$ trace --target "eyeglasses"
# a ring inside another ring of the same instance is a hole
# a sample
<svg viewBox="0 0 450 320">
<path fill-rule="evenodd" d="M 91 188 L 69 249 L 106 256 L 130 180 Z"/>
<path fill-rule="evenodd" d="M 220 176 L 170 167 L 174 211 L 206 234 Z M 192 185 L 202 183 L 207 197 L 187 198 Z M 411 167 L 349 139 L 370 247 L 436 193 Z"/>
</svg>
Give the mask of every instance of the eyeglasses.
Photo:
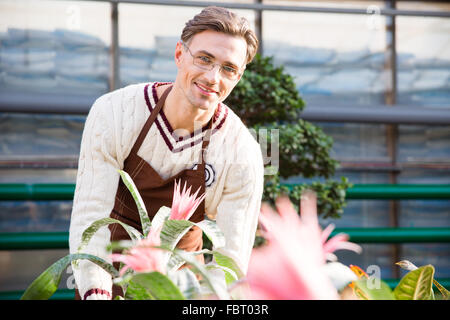
<svg viewBox="0 0 450 320">
<path fill-rule="evenodd" d="M 221 75 L 230 80 L 236 80 L 243 74 L 239 72 L 239 69 L 233 66 L 229 65 L 222 65 L 214 62 L 214 60 L 209 56 L 205 54 L 200 53 L 200 54 L 193 55 L 188 46 L 183 42 L 181 42 L 191 55 L 193 59 L 193 64 L 201 69 L 210 71 L 214 69 L 218 64 Z"/>
</svg>

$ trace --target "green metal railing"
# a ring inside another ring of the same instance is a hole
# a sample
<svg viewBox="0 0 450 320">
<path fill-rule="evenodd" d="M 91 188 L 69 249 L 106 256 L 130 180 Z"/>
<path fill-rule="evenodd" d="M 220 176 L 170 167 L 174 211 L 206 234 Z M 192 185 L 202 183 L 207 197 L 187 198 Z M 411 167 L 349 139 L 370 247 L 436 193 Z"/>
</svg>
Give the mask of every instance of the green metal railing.
<svg viewBox="0 0 450 320">
<path fill-rule="evenodd" d="M 75 290 L 71 289 L 58 289 L 50 298 L 50 300 L 74 300 L 75 296 Z M 0 300 L 18 300 L 20 299 L 24 292 L 24 291 L 17 290 L 15 291 L 0 292 Z"/>
<path fill-rule="evenodd" d="M 450 243 L 450 228 L 337 228 L 332 232 L 331 237 L 341 232 L 349 235 L 350 241 L 358 243 Z M 12 232 L 10 233 L 0 233 L 0 250 L 32 250 L 55 249 L 68 249 L 69 232 Z"/>
<path fill-rule="evenodd" d="M 419 200 L 438 199 L 450 199 L 450 184 L 360 184 L 356 184 L 347 190 L 346 199 L 362 199 L 367 200 L 371 199 L 388 200 L 402 200 L 415 199 Z M 20 184 L 13 183 L 9 184 L 0 184 L 0 200 L 73 200 L 73 196 L 75 189 L 75 184 Z M 289 184 L 284 184 L 287 186 L 293 186 Z"/>
<path fill-rule="evenodd" d="M 14 200 L 18 201 L 23 200 L 73 200 L 73 197 L 75 189 L 75 184 L 32 184 L 14 183 L 9 184 L 0 184 L 0 200 Z"/>
<path fill-rule="evenodd" d="M 361 199 L 368 200 L 372 199 L 395 200 L 421 200 L 444 199 L 450 199 L 450 184 L 359 184 L 348 190 L 348 199 Z"/>
<path fill-rule="evenodd" d="M 346 193 L 346 199 L 357 200 L 422 200 L 445 199 L 450 199 L 450 184 L 354 184 L 353 187 L 349 188 Z M 288 187 L 293 187 L 295 184 L 283 184 Z"/>
</svg>

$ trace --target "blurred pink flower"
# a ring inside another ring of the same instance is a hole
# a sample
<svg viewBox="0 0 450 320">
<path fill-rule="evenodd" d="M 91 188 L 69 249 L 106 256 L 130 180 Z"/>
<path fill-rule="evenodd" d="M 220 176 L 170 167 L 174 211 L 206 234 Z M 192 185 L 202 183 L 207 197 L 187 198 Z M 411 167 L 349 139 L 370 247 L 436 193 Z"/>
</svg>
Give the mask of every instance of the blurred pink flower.
<svg viewBox="0 0 450 320">
<path fill-rule="evenodd" d="M 176 220 L 189 220 L 189 219 L 203 200 L 205 199 L 205 194 L 204 194 L 197 198 L 200 188 L 192 195 L 190 194 L 191 190 L 190 186 L 186 191 L 186 181 L 182 191 L 180 191 L 181 180 L 178 185 L 175 180 L 174 188 L 174 192 L 172 204 L 171 209 L 171 213 L 169 219 Z"/>
<path fill-rule="evenodd" d="M 112 254 L 111 257 L 113 262 L 122 262 L 126 265 L 120 270 L 121 277 L 129 268 L 137 272 L 147 272 L 158 271 L 165 274 L 164 252 L 163 250 L 155 247 L 160 246 L 160 236 L 161 228 L 154 230 L 150 230 L 147 238 L 139 240 L 135 246 L 131 248 L 124 254 Z"/>
<path fill-rule="evenodd" d="M 304 192 L 300 205 L 301 219 L 287 196 L 276 199 L 277 214 L 268 204 L 262 203 L 260 219 L 268 244 L 253 251 L 250 261 L 247 277 L 253 299 L 278 299 L 282 300 L 293 299 L 339 299 L 337 291 L 324 271 L 327 255 L 338 248 L 357 248 L 346 244 L 344 238 L 340 236 L 334 240 L 326 241 L 331 231 L 329 227 L 322 233 L 317 217 L 316 195 L 311 192 Z"/>
<path fill-rule="evenodd" d="M 357 253 L 361 253 L 362 249 L 359 245 L 348 241 L 349 237 L 348 234 L 340 233 L 332 237 L 327 241 L 329 236 L 335 227 L 332 223 L 323 230 L 322 235 L 322 239 L 324 254 L 324 256 L 327 260 L 336 261 L 337 257 L 332 252 L 343 249 L 353 251 Z"/>
</svg>

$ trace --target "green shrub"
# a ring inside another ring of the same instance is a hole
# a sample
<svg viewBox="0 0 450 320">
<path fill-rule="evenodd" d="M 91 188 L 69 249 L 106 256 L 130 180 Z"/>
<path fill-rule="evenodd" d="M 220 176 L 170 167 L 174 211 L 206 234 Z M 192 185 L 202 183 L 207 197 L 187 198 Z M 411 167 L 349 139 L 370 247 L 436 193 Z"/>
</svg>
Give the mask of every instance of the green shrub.
<svg viewBox="0 0 450 320">
<path fill-rule="evenodd" d="M 318 210 L 322 217 L 340 217 L 345 206 L 345 192 L 351 185 L 346 178 L 342 177 L 340 181 L 327 180 L 323 182 L 316 181 L 310 184 L 304 184 L 292 186 L 284 186 L 279 180 L 301 175 L 306 178 L 320 177 L 328 179 L 334 175 L 339 162 L 330 157 L 333 140 L 318 127 L 300 118 L 305 104 L 299 94 L 292 76 L 285 72 L 283 66 L 275 67 L 271 57 L 262 57 L 257 55 L 251 64 L 249 64 L 242 78 L 225 102 L 242 120 L 248 127 L 258 133 L 261 128 L 265 128 L 270 133 L 272 129 L 279 129 L 279 167 L 275 175 L 265 175 L 265 188 L 262 200 L 272 202 L 279 195 L 283 193 L 288 194 L 292 201 L 298 205 L 302 189 L 309 188 L 317 192 Z M 270 145 L 272 136 L 268 134 L 266 145 L 262 144 L 263 153 L 270 158 L 271 154 Z"/>
</svg>

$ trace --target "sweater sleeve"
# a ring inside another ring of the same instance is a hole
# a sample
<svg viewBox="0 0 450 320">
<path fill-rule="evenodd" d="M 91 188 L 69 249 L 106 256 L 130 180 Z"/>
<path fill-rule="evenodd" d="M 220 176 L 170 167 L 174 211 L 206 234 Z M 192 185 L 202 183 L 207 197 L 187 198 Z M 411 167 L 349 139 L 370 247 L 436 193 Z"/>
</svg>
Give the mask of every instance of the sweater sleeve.
<svg viewBox="0 0 450 320">
<path fill-rule="evenodd" d="M 251 253 L 253 248 L 260 209 L 263 190 L 264 178 L 264 169 L 261 151 L 258 143 L 248 134 L 247 143 L 243 144 L 236 151 L 238 155 L 229 167 L 222 196 L 217 208 L 216 223 L 225 236 L 226 242 L 226 246 L 217 250 L 230 257 L 237 263 L 243 274 L 246 274 Z"/>
<path fill-rule="evenodd" d="M 81 142 L 80 153 L 69 235 L 70 254 L 77 253 L 83 231 L 95 221 L 109 216 L 113 207 L 119 178 L 118 170 L 120 166 L 117 160 L 114 127 L 114 115 L 110 98 L 106 95 L 96 100 L 87 116 Z M 100 267 L 87 260 L 79 260 L 78 263 L 73 263 L 75 281 L 81 297 L 85 297 L 86 293 L 99 291 L 111 293 L 112 287 L 112 280 L 110 275 Z M 106 248 L 110 240 L 110 230 L 106 227 L 101 227 L 92 237 L 88 245 L 82 252 L 93 254 L 111 263 L 109 253 Z M 89 299 L 108 299 L 111 294 L 93 294 Z"/>
</svg>

